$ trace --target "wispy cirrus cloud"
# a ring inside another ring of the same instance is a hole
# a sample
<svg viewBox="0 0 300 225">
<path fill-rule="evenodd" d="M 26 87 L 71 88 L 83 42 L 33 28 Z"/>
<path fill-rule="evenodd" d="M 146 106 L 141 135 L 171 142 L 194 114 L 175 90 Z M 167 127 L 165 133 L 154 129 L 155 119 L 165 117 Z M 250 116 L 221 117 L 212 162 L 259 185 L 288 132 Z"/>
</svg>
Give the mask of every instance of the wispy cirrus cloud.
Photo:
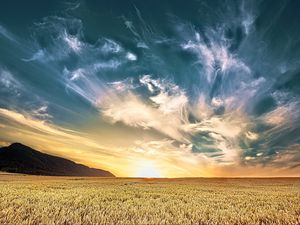
<svg viewBox="0 0 300 225">
<path fill-rule="evenodd" d="M 14 78 L 13 74 L 9 71 L 5 69 L 0 67 L 0 85 L 2 86 L 1 91 L 6 91 L 11 92 L 17 94 L 19 93 L 17 92 L 21 89 L 21 85 L 19 81 L 15 78 Z"/>
<path fill-rule="evenodd" d="M 0 32 L 1 36 L 2 36 L 11 41 L 16 42 L 14 35 L 9 31 L 2 25 L 0 23 Z"/>
</svg>

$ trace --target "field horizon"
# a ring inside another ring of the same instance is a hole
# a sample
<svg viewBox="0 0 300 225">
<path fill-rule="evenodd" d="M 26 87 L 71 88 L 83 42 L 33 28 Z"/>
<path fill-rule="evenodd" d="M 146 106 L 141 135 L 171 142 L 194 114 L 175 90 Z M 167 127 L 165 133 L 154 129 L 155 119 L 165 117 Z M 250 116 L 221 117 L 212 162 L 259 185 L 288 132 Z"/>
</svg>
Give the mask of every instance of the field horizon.
<svg viewBox="0 0 300 225">
<path fill-rule="evenodd" d="M 109 177 L 89 176 L 90 177 L 82 176 L 71 176 L 63 175 L 59 176 L 55 175 L 35 175 L 22 173 L 18 173 L 10 172 L 0 171 L 0 176 L 4 175 L 23 176 L 36 177 L 49 179 L 47 178 L 74 178 L 79 177 L 87 179 L 100 179 L 104 178 L 119 179 L 144 179 L 148 180 L 155 179 L 203 179 L 280 179 L 291 178 L 300 179 L 300 176 L 295 175 L 287 176 L 192 176 L 172 177 L 148 177 L 128 176 L 121 176 Z"/>
<path fill-rule="evenodd" d="M 104 177 L 36 176 L 31 175 L 0 173 L 0 224 L 156 224 L 239 224 L 243 225 L 250 224 L 300 224 L 300 177 L 270 178 L 147 178 Z"/>
</svg>

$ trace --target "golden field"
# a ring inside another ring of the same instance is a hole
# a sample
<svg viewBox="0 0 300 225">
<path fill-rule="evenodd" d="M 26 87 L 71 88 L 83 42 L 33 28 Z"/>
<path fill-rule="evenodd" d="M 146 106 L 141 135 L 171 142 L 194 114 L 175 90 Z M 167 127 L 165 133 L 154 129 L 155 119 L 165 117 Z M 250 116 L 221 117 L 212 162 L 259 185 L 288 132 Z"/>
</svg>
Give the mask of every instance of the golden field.
<svg viewBox="0 0 300 225">
<path fill-rule="evenodd" d="M 240 179 L 208 178 L 153 179 L 123 178 L 91 178 L 69 177 L 47 177 L 5 174 L 0 174 L 0 224 L 283 224 L 300 224 L 300 178 L 251 179 L 247 178 Z"/>
</svg>

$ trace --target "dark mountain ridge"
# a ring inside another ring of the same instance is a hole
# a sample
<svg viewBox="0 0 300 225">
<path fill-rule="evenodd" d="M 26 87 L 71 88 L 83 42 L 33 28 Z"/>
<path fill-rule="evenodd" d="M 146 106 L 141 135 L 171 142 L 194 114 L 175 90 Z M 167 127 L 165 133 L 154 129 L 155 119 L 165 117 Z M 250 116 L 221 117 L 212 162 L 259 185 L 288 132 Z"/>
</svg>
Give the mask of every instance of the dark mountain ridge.
<svg viewBox="0 0 300 225">
<path fill-rule="evenodd" d="M 108 171 L 88 167 L 60 157 L 54 156 L 40 152 L 22 144 L 18 143 L 14 143 L 9 146 L 0 148 L 0 171 L 37 175 L 60 176 L 87 176 L 110 177 L 114 177 L 114 175 Z"/>
</svg>

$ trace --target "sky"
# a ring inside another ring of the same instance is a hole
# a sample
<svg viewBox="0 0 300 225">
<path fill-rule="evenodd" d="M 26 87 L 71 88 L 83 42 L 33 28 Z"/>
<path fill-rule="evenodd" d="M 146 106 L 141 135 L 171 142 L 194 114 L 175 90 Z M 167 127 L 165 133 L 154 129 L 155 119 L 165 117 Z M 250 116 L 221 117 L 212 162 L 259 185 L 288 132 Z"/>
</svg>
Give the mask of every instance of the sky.
<svg viewBox="0 0 300 225">
<path fill-rule="evenodd" d="M 67 158 L 89 166 L 108 170 L 118 176 L 174 177 L 231 176 L 300 176 L 300 2 L 296 0 L 225 0 L 157 0 L 149 1 L 127 0 L 84 0 L 80 1 L 36 0 L 20 1 L 6 0 L 0 2 L 0 145 L 5 146 L 15 142 L 20 142 L 43 152 Z"/>
</svg>

